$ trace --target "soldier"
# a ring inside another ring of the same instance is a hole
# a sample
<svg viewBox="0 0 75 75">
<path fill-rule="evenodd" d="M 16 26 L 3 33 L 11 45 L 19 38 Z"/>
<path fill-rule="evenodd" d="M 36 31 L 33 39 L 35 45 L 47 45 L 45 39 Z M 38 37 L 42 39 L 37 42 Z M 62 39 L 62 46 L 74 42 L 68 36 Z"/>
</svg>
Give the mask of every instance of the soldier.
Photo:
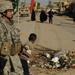
<svg viewBox="0 0 75 75">
<path fill-rule="evenodd" d="M 13 20 L 12 20 L 14 12 L 13 11 L 13 7 L 11 2 L 9 1 L 4 1 L 0 2 L 0 15 L 1 13 L 0 18 L 0 75 L 23 75 L 23 71 L 22 67 L 18 54 L 20 52 L 21 44 L 19 34 L 19 30 L 16 28 L 15 27 L 13 24 Z"/>
</svg>

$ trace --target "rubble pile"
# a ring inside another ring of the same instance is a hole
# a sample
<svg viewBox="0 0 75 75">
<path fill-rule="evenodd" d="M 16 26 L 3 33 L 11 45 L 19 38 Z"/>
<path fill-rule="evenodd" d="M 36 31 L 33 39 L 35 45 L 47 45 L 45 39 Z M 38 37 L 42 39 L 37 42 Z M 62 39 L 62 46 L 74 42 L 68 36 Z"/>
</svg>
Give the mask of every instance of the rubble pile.
<svg viewBox="0 0 75 75">
<path fill-rule="evenodd" d="M 38 66 L 36 67 L 46 68 L 53 69 L 57 69 L 68 68 L 66 69 L 71 68 L 75 68 L 75 52 L 72 51 L 71 53 L 71 51 L 61 50 L 56 52 L 54 51 L 46 52 L 35 54 L 37 55 L 33 55 L 34 58 L 33 59 L 30 63 L 29 65 L 33 67 Z"/>
</svg>

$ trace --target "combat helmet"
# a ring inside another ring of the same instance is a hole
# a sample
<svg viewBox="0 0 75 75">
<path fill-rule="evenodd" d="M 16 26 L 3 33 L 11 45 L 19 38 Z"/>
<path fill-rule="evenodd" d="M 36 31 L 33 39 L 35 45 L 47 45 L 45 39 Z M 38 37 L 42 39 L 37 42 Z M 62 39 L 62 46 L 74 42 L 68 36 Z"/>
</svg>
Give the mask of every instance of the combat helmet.
<svg viewBox="0 0 75 75">
<path fill-rule="evenodd" d="M 12 2 L 11 2 L 7 0 L 2 0 L 0 3 L 0 12 L 4 12 L 4 11 L 9 9 L 13 9 Z"/>
</svg>

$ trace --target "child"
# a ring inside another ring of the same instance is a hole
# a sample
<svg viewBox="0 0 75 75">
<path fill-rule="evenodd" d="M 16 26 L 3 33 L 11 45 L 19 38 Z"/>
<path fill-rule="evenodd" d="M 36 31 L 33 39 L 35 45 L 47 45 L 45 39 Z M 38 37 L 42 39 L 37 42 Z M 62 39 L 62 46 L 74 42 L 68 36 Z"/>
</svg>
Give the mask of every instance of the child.
<svg viewBox="0 0 75 75">
<path fill-rule="evenodd" d="M 37 38 L 36 34 L 32 33 L 29 35 L 28 41 L 25 43 L 26 44 L 22 46 L 22 50 L 20 54 L 20 57 L 22 65 L 24 71 L 24 75 L 29 75 L 29 72 L 27 60 L 31 55 L 31 51 L 33 50 L 33 45 Z"/>
</svg>

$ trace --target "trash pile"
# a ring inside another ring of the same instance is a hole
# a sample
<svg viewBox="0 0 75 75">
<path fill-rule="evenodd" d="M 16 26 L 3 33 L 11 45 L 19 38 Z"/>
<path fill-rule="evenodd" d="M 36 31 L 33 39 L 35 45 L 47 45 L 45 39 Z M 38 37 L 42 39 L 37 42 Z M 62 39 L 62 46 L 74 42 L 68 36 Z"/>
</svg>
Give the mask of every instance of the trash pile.
<svg viewBox="0 0 75 75">
<path fill-rule="evenodd" d="M 33 67 L 38 66 L 36 67 L 46 68 L 53 69 L 57 69 L 68 68 L 66 69 L 71 68 L 75 68 L 75 52 L 68 51 L 64 50 L 61 50 L 56 52 L 54 51 L 46 52 L 35 54 L 37 55 L 33 55 L 34 59 L 31 61 L 29 65 Z"/>
</svg>

